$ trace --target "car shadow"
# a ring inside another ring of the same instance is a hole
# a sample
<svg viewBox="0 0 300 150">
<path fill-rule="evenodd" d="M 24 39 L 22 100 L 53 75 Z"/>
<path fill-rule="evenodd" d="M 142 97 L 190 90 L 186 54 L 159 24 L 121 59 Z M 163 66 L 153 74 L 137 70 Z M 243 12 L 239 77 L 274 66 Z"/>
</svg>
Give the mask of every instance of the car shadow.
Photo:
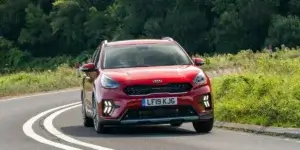
<svg viewBox="0 0 300 150">
<path fill-rule="evenodd" d="M 110 138 L 114 138 L 135 137 L 162 137 L 183 136 L 196 136 L 200 134 L 197 132 L 185 129 L 183 129 L 179 127 L 173 127 L 165 125 L 159 125 L 155 126 L 151 125 L 153 126 L 140 126 L 120 127 L 107 127 L 106 129 L 106 133 L 102 134 L 98 134 L 95 132 L 93 127 L 89 128 L 82 126 L 75 126 L 61 127 L 60 130 L 65 134 L 78 137 L 93 137 L 97 138 L 101 137 Z"/>
</svg>

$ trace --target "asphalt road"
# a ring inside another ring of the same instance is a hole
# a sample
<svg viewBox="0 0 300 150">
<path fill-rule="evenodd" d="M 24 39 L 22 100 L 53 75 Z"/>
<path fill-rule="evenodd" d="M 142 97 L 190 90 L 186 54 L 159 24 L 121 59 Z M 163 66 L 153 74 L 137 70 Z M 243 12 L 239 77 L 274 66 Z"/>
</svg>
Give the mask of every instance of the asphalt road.
<svg viewBox="0 0 300 150">
<path fill-rule="evenodd" d="M 110 148 L 116 150 L 184 150 L 276 150 L 300 150 L 300 141 L 288 139 L 245 133 L 214 128 L 212 132 L 208 134 L 197 135 L 194 131 L 191 124 L 188 123 L 179 128 L 170 127 L 161 125 L 161 126 L 128 127 L 116 128 L 109 128 L 109 133 L 104 135 L 96 134 L 92 128 L 86 128 L 82 126 L 81 118 L 80 105 L 73 105 L 73 107 L 67 107 L 59 109 L 57 107 L 75 102 L 79 102 L 79 91 L 67 91 L 60 93 L 55 93 L 30 97 L 21 98 L 10 100 L 0 100 L 0 150 L 42 150 L 69 149 L 74 150 L 87 149 L 97 149 L 102 150 Z M 57 110 L 49 111 L 53 108 L 57 108 Z"/>
</svg>

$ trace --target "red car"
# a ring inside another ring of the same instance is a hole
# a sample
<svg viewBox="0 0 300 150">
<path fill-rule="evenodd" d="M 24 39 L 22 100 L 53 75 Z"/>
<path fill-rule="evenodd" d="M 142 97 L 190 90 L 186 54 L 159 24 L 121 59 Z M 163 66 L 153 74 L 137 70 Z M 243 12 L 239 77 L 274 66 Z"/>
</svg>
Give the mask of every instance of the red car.
<svg viewBox="0 0 300 150">
<path fill-rule="evenodd" d="M 94 126 L 97 133 L 104 133 L 107 126 L 126 125 L 167 124 L 178 127 L 187 122 L 192 122 L 194 129 L 199 133 L 208 132 L 212 131 L 214 120 L 213 101 L 212 97 L 210 80 L 206 73 L 198 67 L 205 63 L 201 58 L 195 58 L 191 59 L 184 49 L 174 40 L 170 37 L 166 37 L 161 39 L 147 39 L 131 40 L 108 42 L 106 40 L 101 43 L 94 53 L 92 58 L 92 62 L 82 65 L 81 68 L 85 75 L 82 81 L 82 89 L 81 94 L 83 118 L 83 122 L 85 126 L 90 127 Z"/>
</svg>

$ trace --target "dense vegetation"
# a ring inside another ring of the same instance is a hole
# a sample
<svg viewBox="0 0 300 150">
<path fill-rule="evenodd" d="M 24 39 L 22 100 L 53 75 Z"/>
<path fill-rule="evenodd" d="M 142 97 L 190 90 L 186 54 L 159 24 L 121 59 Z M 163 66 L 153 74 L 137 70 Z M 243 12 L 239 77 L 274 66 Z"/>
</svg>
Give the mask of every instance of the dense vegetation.
<svg viewBox="0 0 300 150">
<path fill-rule="evenodd" d="M 243 72 L 239 74 L 228 75 L 213 79 L 213 86 L 215 99 L 217 119 L 223 121 L 270 126 L 291 127 L 300 127 L 300 111 L 299 113 L 300 105 L 299 101 L 300 99 L 300 71 L 299 67 L 300 63 L 300 51 L 295 50 L 293 54 L 291 51 L 282 51 L 271 57 L 267 54 L 262 54 L 256 55 L 250 52 L 245 52 L 241 53 L 240 57 L 244 58 L 241 65 L 243 68 Z M 285 58 L 289 55 L 289 59 Z"/>
<path fill-rule="evenodd" d="M 90 53 L 103 39 L 114 40 L 118 40 L 134 38 L 159 38 L 163 36 L 170 36 L 182 44 L 187 51 L 191 54 L 218 53 L 235 53 L 242 49 L 248 49 L 259 50 L 270 45 L 274 47 L 283 44 L 289 47 L 292 47 L 300 44 L 300 4 L 298 0 L 184 0 L 20 0 L 16 1 L 10 0 L 0 0 L 0 66 L 2 66 L 1 72 L 10 72 L 22 68 L 49 69 L 57 67 L 55 65 L 66 61 L 73 65 L 75 61 L 81 61 L 85 55 Z"/>
</svg>

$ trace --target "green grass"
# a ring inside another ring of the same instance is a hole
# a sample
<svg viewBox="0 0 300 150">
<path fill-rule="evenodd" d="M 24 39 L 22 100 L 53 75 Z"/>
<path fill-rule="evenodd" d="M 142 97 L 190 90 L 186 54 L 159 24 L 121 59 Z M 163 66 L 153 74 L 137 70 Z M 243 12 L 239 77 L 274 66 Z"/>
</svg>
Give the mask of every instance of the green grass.
<svg viewBox="0 0 300 150">
<path fill-rule="evenodd" d="M 76 75 L 74 69 L 71 69 L 63 65 L 54 70 L 50 71 L 38 72 L 22 72 L 14 74 L 0 76 L 0 97 L 9 96 L 13 96 L 30 93 L 48 91 L 61 89 L 75 87 L 80 85 L 79 79 Z"/>
<path fill-rule="evenodd" d="M 249 53 L 249 55 L 256 56 L 255 59 L 245 59 L 241 65 L 244 69 L 244 73 L 237 75 L 229 75 L 216 78 L 212 81 L 213 85 L 215 101 L 216 115 L 217 120 L 240 123 L 282 127 L 300 127 L 300 68 L 300 59 L 291 54 L 292 53 L 300 52 L 300 50 L 295 50 L 287 52 L 283 51 L 278 52 L 281 56 L 271 58 L 266 54 L 261 54 L 257 55 Z"/>
<path fill-rule="evenodd" d="M 201 56 L 197 55 L 194 57 L 201 57 L 205 59 L 206 63 L 205 65 L 200 68 L 202 68 L 206 70 L 212 70 L 219 69 L 232 68 L 240 66 L 244 66 L 246 62 L 247 63 L 257 59 L 258 58 L 269 56 L 270 54 L 267 50 L 263 50 L 263 52 L 261 52 L 255 53 L 249 50 L 244 50 L 240 51 L 237 55 L 229 54 L 216 54 L 212 56 L 205 56 L 207 55 Z M 281 59 L 300 59 L 300 48 L 294 49 L 289 49 L 285 47 L 280 48 L 282 49 L 278 49 L 272 54 L 274 58 Z"/>
</svg>

